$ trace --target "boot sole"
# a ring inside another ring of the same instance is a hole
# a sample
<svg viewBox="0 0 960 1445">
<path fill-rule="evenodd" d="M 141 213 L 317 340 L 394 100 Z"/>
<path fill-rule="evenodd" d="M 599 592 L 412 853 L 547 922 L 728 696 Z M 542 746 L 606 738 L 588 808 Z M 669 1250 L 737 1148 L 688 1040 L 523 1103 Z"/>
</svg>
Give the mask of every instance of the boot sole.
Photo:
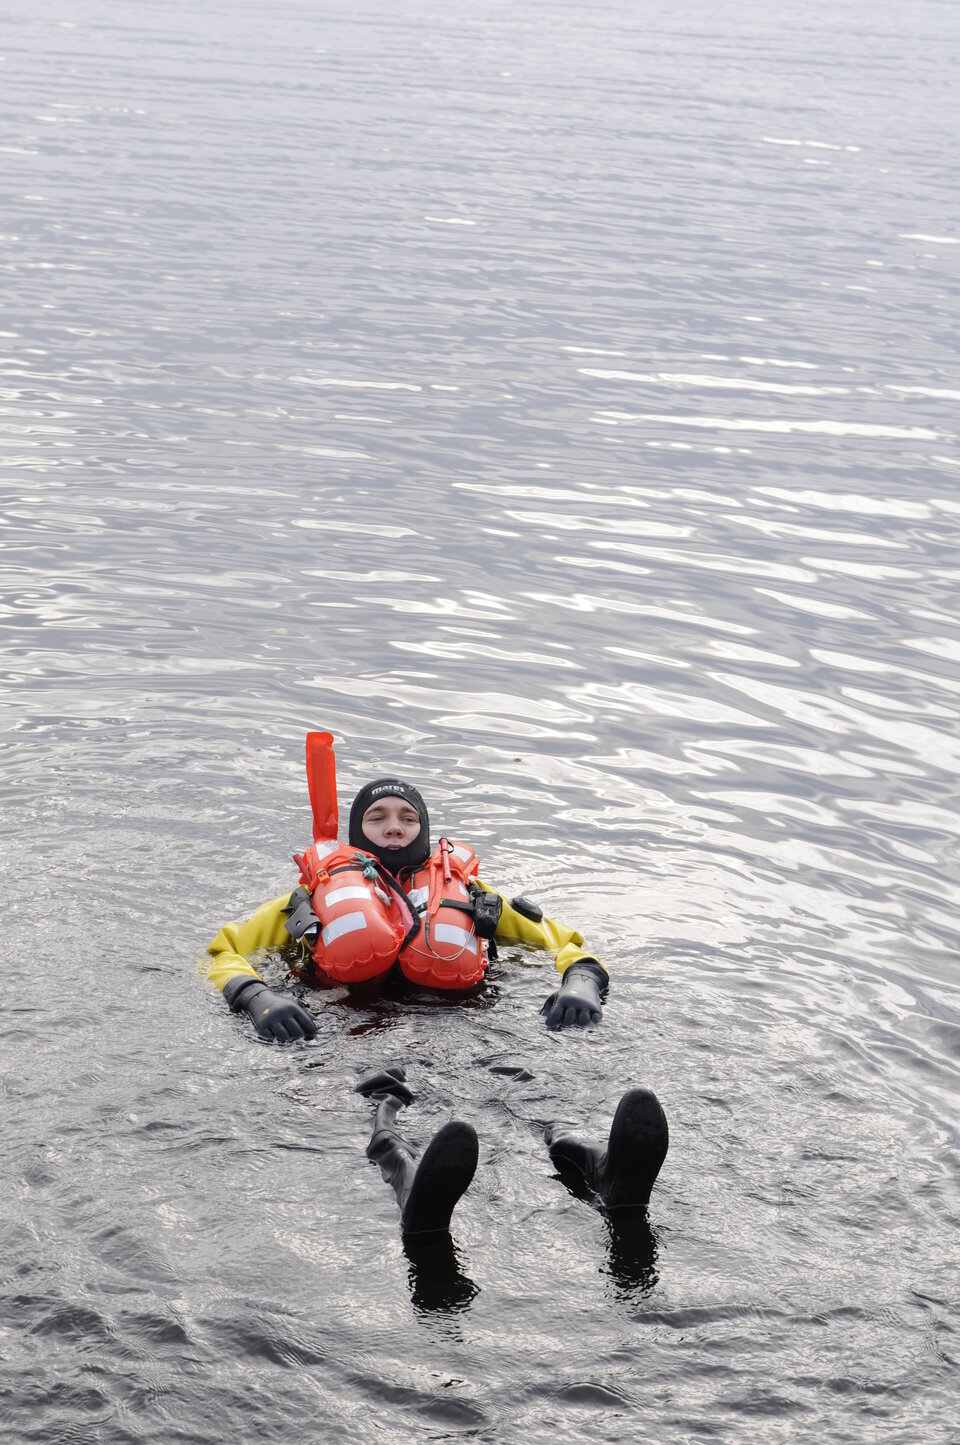
<svg viewBox="0 0 960 1445">
<path fill-rule="evenodd" d="M 418 1163 L 412 1187 L 402 1212 L 402 1230 L 404 1235 L 417 1236 L 448 1232 L 453 1209 L 473 1179 L 478 1160 L 478 1137 L 471 1125 L 455 1120 L 443 1126 L 431 1140 Z"/>
<path fill-rule="evenodd" d="M 607 1213 L 616 1218 L 645 1211 L 653 1187 L 667 1153 L 669 1142 L 668 1124 L 662 1107 L 653 1092 L 643 1088 L 630 1090 L 620 1099 L 611 1128 L 605 1161 L 601 1171 L 600 1197 Z"/>
</svg>

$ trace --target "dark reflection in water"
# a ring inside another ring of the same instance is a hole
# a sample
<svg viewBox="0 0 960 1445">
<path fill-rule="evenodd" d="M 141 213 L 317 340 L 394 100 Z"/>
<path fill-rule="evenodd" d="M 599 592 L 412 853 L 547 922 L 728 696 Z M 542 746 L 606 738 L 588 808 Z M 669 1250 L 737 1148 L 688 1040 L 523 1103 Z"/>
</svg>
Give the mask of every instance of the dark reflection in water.
<svg viewBox="0 0 960 1445">
<path fill-rule="evenodd" d="M 449 1235 L 440 1238 L 419 1241 L 410 1238 L 404 1239 L 403 1250 L 409 1264 L 409 1284 L 412 1304 L 419 1313 L 458 1313 L 467 1309 L 479 1292 L 479 1288 L 462 1269 L 460 1251 Z"/>
<path fill-rule="evenodd" d="M 336 990 L 335 995 L 325 996 L 323 990 L 296 989 L 297 998 L 309 1009 L 342 1020 L 344 1031 L 352 1038 L 385 1035 L 415 1019 L 442 1018 L 447 1011 L 459 1014 L 481 1013 L 495 1008 L 500 995 L 500 985 L 494 975 L 481 989 L 453 996 L 411 987 L 397 971 L 375 986 Z"/>
<path fill-rule="evenodd" d="M 648 1211 L 624 1218 L 613 1218 L 603 1215 L 607 1258 L 601 1268 L 614 1287 L 614 1298 L 627 1302 L 641 1298 L 652 1291 L 658 1283 L 657 1260 L 659 1245 L 658 1233 L 652 1225 Z M 579 1202 L 599 1208 L 596 1196 L 586 1183 L 581 1172 L 561 1163 L 554 1175 Z"/>
<path fill-rule="evenodd" d="M 608 1258 L 605 1269 L 620 1299 L 627 1302 L 642 1298 L 653 1291 L 658 1283 L 657 1260 L 659 1244 L 658 1235 L 646 1214 L 623 1220 L 606 1220 Z"/>
</svg>

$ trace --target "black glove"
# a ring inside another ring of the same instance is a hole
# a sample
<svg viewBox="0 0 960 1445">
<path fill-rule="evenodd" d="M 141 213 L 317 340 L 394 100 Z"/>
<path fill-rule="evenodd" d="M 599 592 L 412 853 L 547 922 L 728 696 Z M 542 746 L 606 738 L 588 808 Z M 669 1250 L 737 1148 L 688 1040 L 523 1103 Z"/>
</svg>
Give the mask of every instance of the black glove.
<svg viewBox="0 0 960 1445">
<path fill-rule="evenodd" d="M 571 1026 L 586 1027 L 600 1022 L 602 1016 L 601 989 L 606 985 L 607 979 L 605 972 L 595 961 L 583 959 L 573 964 L 564 972 L 560 988 L 547 999 L 540 1012 L 546 1017 L 546 1027 L 556 1029 Z"/>
<path fill-rule="evenodd" d="M 242 976 L 229 981 L 222 992 L 233 1012 L 245 1011 L 252 1020 L 261 1037 L 281 1042 L 314 1038 L 318 1031 L 316 1022 L 312 1015 L 294 1000 L 272 991 L 262 981 Z"/>
</svg>

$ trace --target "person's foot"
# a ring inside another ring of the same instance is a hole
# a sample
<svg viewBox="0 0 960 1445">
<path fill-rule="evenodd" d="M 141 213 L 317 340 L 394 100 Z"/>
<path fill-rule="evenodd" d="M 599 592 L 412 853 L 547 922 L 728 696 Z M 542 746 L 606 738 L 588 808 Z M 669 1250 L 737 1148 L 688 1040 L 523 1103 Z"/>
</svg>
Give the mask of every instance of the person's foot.
<svg viewBox="0 0 960 1445">
<path fill-rule="evenodd" d="M 627 1091 L 619 1102 L 612 1125 L 604 1160 L 601 1166 L 599 1194 L 606 1210 L 612 1216 L 621 1216 L 645 1209 L 668 1150 L 669 1132 L 666 1117 L 658 1099 L 650 1090 L 638 1088 Z"/>
<path fill-rule="evenodd" d="M 355 1091 L 369 1098 L 380 1099 L 388 1095 L 394 1096 L 404 1104 L 409 1104 L 414 1100 L 414 1095 L 405 1082 L 405 1070 L 400 1065 L 377 1071 L 362 1078 L 355 1087 Z"/>
<path fill-rule="evenodd" d="M 557 1126 L 548 1124 L 545 1135 L 551 1158 L 561 1175 L 574 1172 L 597 1194 L 606 1212 L 613 1217 L 622 1217 L 644 1211 L 668 1149 L 669 1133 L 666 1118 L 657 1098 L 650 1090 L 639 1088 L 627 1091 L 619 1101 L 605 1150 L 564 1132 Z"/>
<path fill-rule="evenodd" d="M 413 1179 L 402 1207 L 401 1225 L 404 1236 L 418 1236 L 442 1233 L 448 1231 L 453 1209 L 473 1179 L 478 1160 L 478 1137 L 471 1125 L 458 1121 L 454 1121 L 445 1125 L 435 1134 L 417 1163 Z"/>
</svg>

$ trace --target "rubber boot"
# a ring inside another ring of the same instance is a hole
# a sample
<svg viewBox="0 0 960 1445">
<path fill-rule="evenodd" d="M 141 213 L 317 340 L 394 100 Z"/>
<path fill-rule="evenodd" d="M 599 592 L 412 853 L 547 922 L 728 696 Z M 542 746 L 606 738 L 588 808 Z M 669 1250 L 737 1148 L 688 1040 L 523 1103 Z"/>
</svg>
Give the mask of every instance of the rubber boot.
<svg viewBox="0 0 960 1445">
<path fill-rule="evenodd" d="M 548 1126 L 545 1135 L 552 1161 L 560 1169 L 575 1169 L 598 1196 L 606 1212 L 612 1217 L 624 1217 L 644 1211 L 668 1149 L 669 1135 L 667 1121 L 660 1103 L 650 1090 L 640 1088 L 627 1091 L 618 1103 L 606 1149 L 592 1145 L 574 1136 L 558 1133 L 555 1126 Z"/>
<path fill-rule="evenodd" d="M 372 1137 L 366 1155 L 379 1165 L 384 1178 L 394 1190 L 401 1212 L 401 1228 L 404 1236 L 428 1236 L 447 1233 L 454 1207 L 472 1181 L 478 1160 L 478 1140 L 475 1130 L 468 1124 L 457 1121 L 446 1124 L 434 1135 L 419 1161 L 396 1130 L 396 1120 L 402 1101 L 392 1093 L 381 1098 L 377 1108 Z"/>
<path fill-rule="evenodd" d="M 378 1099 L 394 1094 L 404 1105 L 413 1102 L 414 1096 L 405 1081 L 406 1077 L 405 1070 L 402 1066 L 394 1066 L 370 1074 L 361 1079 L 355 1087 L 355 1091 L 367 1097 Z"/>
</svg>

